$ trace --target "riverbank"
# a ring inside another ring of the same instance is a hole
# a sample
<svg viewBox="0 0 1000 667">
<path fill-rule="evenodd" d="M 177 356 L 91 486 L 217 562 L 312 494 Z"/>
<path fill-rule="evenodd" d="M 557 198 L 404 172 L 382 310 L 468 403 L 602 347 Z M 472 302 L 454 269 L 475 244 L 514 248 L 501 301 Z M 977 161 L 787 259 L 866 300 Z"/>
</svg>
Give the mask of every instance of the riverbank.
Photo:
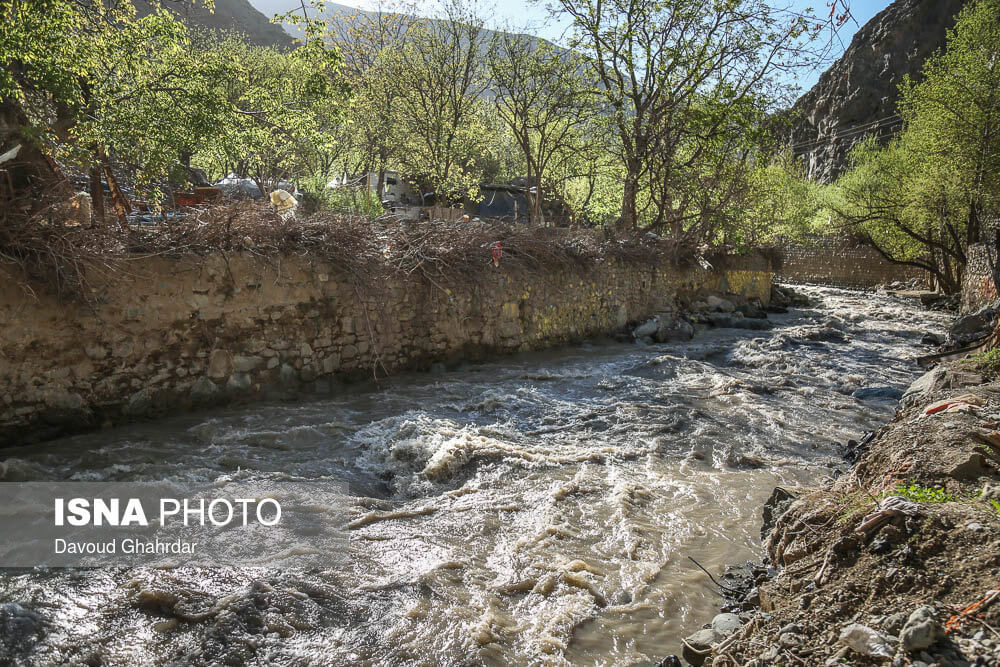
<svg viewBox="0 0 1000 667">
<path fill-rule="evenodd" d="M 768 564 L 778 569 L 773 579 L 761 571 L 740 617 L 720 618 L 685 647 L 685 657 L 696 665 L 876 665 L 952 666 L 1000 664 L 1000 502 L 1000 358 L 994 354 L 940 366 L 916 381 L 905 394 L 895 418 L 859 443 L 849 442 L 848 451 L 858 459 L 852 471 L 826 486 L 776 489 L 765 509 L 764 541 Z"/>
<path fill-rule="evenodd" d="M 367 221 L 335 218 L 285 222 L 266 212 L 233 211 L 230 219 L 178 228 L 133 231 L 128 253 L 91 256 L 73 284 L 84 292 L 71 299 L 43 289 L 37 277 L 0 268 L 0 445 L 14 445 L 225 404 L 331 394 L 341 382 L 382 378 L 405 371 L 557 346 L 612 334 L 655 315 L 671 316 L 685 302 L 709 293 L 732 294 L 768 303 L 772 274 L 769 260 L 760 255 L 723 257 L 682 266 L 672 259 L 670 244 L 651 237 L 617 239 L 595 232 L 468 224 L 405 224 L 374 226 Z"/>
</svg>

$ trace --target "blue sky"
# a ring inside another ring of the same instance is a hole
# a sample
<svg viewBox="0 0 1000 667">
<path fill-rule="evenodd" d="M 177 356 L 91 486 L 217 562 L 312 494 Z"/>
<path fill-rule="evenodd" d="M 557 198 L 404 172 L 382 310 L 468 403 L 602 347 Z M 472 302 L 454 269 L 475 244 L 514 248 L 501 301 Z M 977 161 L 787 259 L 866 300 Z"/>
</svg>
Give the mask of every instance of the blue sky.
<svg viewBox="0 0 1000 667">
<path fill-rule="evenodd" d="M 507 25 L 553 41 L 559 41 L 566 29 L 568 21 L 553 21 L 545 8 L 546 2 L 526 2 L 522 0 L 480 0 L 480 6 L 487 12 L 493 11 L 494 17 L 490 23 L 500 27 Z M 849 44 L 854 33 L 876 14 L 890 4 L 892 0 L 846 0 L 854 18 L 841 28 L 834 38 L 830 59 L 838 57 Z M 815 13 L 825 15 L 828 11 L 825 6 L 827 0 L 777 0 L 776 4 L 787 5 L 794 11 L 803 11 L 811 6 Z M 827 66 L 823 66 L 814 71 L 800 73 L 798 83 L 804 91 L 809 89 Z M 340 4 L 367 9 L 373 9 L 378 0 L 335 0 Z M 426 4 L 429 14 L 436 3 L 421 1 L 417 4 Z"/>
</svg>

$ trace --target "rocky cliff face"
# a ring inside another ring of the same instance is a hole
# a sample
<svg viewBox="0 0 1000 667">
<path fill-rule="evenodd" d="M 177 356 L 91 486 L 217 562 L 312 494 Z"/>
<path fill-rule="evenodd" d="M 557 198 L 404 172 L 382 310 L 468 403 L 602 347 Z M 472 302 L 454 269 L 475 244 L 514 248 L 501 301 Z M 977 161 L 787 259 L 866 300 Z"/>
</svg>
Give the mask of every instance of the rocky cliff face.
<svg viewBox="0 0 1000 667">
<path fill-rule="evenodd" d="M 161 6 L 165 7 L 190 24 L 220 31 L 231 31 L 245 34 L 249 43 L 266 46 L 273 45 L 286 48 L 292 47 L 293 39 L 280 26 L 270 22 L 270 15 L 264 15 L 247 0 L 215 0 L 213 9 L 209 10 L 202 2 L 182 3 L 156 3 L 150 0 L 133 0 L 140 16 L 145 16 Z"/>
<path fill-rule="evenodd" d="M 954 25 L 954 17 L 968 0 L 896 0 L 859 30 L 842 57 L 823 73 L 815 86 L 798 100 L 793 108 L 796 120 L 791 133 L 791 142 L 796 155 L 802 155 L 810 177 L 825 182 L 833 180 L 846 169 L 848 152 L 857 143 L 873 133 L 885 142 L 901 125 L 896 109 L 898 87 L 905 75 L 918 76 L 926 57 L 945 44 L 946 31 Z"/>
</svg>

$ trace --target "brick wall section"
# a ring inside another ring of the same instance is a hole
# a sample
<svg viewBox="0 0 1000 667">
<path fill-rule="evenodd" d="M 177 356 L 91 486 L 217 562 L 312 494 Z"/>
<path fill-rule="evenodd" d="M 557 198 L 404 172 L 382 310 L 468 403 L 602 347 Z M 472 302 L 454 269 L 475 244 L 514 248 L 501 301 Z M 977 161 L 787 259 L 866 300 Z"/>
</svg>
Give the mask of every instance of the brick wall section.
<svg viewBox="0 0 1000 667">
<path fill-rule="evenodd" d="M 865 246 L 856 246 L 845 240 L 829 238 L 822 238 L 806 243 L 789 244 L 782 249 L 782 259 L 775 278 L 783 282 L 812 283 L 859 288 L 872 288 L 897 281 L 908 281 L 914 278 L 925 280 L 925 286 L 929 286 L 928 274 L 921 269 L 891 263 L 883 258 L 877 251 Z"/>
<path fill-rule="evenodd" d="M 729 291 L 768 300 L 772 276 L 769 263 L 761 257 L 735 260 L 711 271 L 700 268 L 682 270 L 645 263 L 608 260 L 585 270 L 553 267 L 544 272 L 526 275 L 487 265 L 488 275 L 476 284 L 423 281 L 401 277 L 363 292 L 322 262 L 289 257 L 267 262 L 244 255 L 180 260 L 150 260 L 96 289 L 97 306 L 64 304 L 46 296 L 29 296 L 14 275 L 0 272 L 0 445 L 13 445 L 107 425 L 159 416 L 228 401 L 291 397 L 300 392 L 329 393 L 338 381 L 425 367 L 436 362 L 554 346 L 614 331 L 659 311 L 677 295 L 704 290 Z"/>
<path fill-rule="evenodd" d="M 963 279 L 961 298 L 961 312 L 966 313 L 974 311 L 997 300 L 998 296 L 998 291 L 993 279 L 989 263 L 989 256 L 985 245 L 980 244 L 971 246 L 967 249 L 967 263 Z"/>
</svg>

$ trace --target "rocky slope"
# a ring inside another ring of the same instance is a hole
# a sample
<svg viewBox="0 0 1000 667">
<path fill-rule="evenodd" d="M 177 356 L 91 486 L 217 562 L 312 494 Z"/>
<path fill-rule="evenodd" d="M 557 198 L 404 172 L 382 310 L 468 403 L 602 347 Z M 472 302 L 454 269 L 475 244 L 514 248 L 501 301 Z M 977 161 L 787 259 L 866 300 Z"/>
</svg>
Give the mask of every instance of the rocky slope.
<svg viewBox="0 0 1000 667">
<path fill-rule="evenodd" d="M 215 0 L 213 12 L 200 3 L 157 3 L 150 0 L 134 0 L 139 16 L 149 15 L 159 4 L 176 13 L 190 24 L 218 30 L 228 30 L 245 34 L 251 43 L 264 46 L 271 45 L 290 47 L 294 40 L 280 26 L 270 22 L 270 15 L 265 16 L 247 0 Z"/>
<path fill-rule="evenodd" d="M 796 102 L 792 110 L 797 119 L 791 133 L 791 143 L 797 155 L 802 155 L 810 177 L 825 182 L 831 181 L 846 169 L 849 149 L 873 132 L 886 141 L 900 126 L 896 110 L 898 87 L 905 75 L 918 75 L 925 59 L 937 49 L 944 46 L 947 29 L 954 25 L 954 16 L 968 0 L 896 0 L 859 30 L 842 57 L 823 73 L 816 85 Z"/>
</svg>

